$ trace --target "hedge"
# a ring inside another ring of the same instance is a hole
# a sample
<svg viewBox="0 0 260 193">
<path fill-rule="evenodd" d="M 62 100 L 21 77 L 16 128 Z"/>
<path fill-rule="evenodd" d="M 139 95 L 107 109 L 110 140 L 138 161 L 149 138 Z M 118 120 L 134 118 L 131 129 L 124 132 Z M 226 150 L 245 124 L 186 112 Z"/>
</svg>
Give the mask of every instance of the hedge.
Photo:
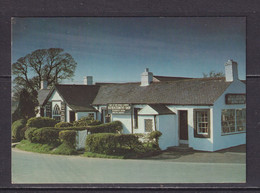
<svg viewBox="0 0 260 193">
<path fill-rule="evenodd" d="M 93 118 L 89 117 L 82 117 L 80 120 L 76 121 L 73 122 L 73 126 L 79 127 L 82 126 L 91 126 L 98 125 L 102 124 L 102 122 L 98 120 L 93 120 Z"/>
<path fill-rule="evenodd" d="M 88 127 L 87 129 L 91 134 L 98 133 L 118 133 L 122 131 L 123 130 L 122 123 L 119 121 L 116 121 L 108 123 L 95 126 Z"/>
<path fill-rule="evenodd" d="M 59 138 L 61 141 L 62 142 L 67 144 L 73 147 L 75 146 L 76 140 L 76 131 L 70 130 L 63 130 L 65 131 L 60 131 L 59 134 Z"/>
<path fill-rule="evenodd" d="M 86 143 L 86 151 L 94 153 L 109 154 L 114 154 L 118 152 L 116 151 L 122 151 L 122 149 L 126 150 L 127 151 L 136 151 L 134 150 L 143 144 L 139 141 L 137 136 L 133 134 L 123 134 L 103 133 L 98 133 L 96 134 L 92 134 L 87 136 Z"/>
<path fill-rule="evenodd" d="M 32 132 L 32 136 L 30 140 L 31 142 L 45 144 L 49 144 L 57 142 L 59 138 L 59 130 L 51 128 L 47 128 L 49 127 L 45 128 L 41 128 L 37 129 Z"/>
<path fill-rule="evenodd" d="M 13 123 L 11 127 L 12 133 L 12 138 L 13 138 L 18 141 L 22 140 L 24 137 L 23 128 L 24 128 L 26 124 L 26 120 L 25 119 L 22 119 L 18 120 L 14 122 Z"/>
<path fill-rule="evenodd" d="M 42 128 L 45 127 L 54 127 L 57 123 L 58 122 L 54 119 L 47 117 L 32 117 L 34 118 L 30 118 L 27 122 L 27 126 L 30 127 Z"/>
<path fill-rule="evenodd" d="M 66 122 L 60 122 L 56 124 L 55 127 L 56 128 L 70 127 L 74 126 L 73 125 L 72 123 Z"/>
<path fill-rule="evenodd" d="M 34 131 L 40 128 L 31 127 L 29 128 L 25 131 L 25 139 L 30 140 L 28 141 L 32 142 L 33 134 Z"/>
</svg>

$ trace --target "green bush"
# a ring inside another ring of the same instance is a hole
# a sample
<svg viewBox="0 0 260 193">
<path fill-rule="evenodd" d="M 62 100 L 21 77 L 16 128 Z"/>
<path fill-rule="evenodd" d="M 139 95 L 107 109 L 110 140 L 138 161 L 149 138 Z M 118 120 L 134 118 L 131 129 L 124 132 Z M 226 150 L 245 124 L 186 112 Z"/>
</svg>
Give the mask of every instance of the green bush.
<svg viewBox="0 0 260 193">
<path fill-rule="evenodd" d="M 62 144 L 57 147 L 57 148 L 52 151 L 52 154 L 68 155 L 74 155 L 78 154 L 76 150 L 74 150 L 76 149 L 70 146 L 70 145 L 66 143 L 62 143 Z"/>
<path fill-rule="evenodd" d="M 70 127 L 74 126 L 73 125 L 72 123 L 66 122 L 60 122 L 56 124 L 55 127 L 56 128 Z"/>
<path fill-rule="evenodd" d="M 153 147 L 159 148 L 159 137 L 163 134 L 159 131 L 152 131 L 149 135 L 149 140 L 152 142 L 156 141 L 154 142 L 156 143 L 151 143 L 155 146 Z"/>
<path fill-rule="evenodd" d="M 60 131 L 59 134 L 59 140 L 60 138 L 61 142 L 66 143 L 71 146 L 74 147 L 75 147 L 76 139 L 76 131 L 72 130 L 63 130 L 65 131 Z"/>
<path fill-rule="evenodd" d="M 86 151 L 94 153 L 109 154 L 122 154 L 130 152 L 134 152 L 142 143 L 139 141 L 137 136 L 132 134 L 123 134 L 103 133 L 99 133 L 95 134 L 92 134 L 87 136 L 86 143 Z"/>
<path fill-rule="evenodd" d="M 30 127 L 25 131 L 25 139 L 30 140 L 28 141 L 32 142 L 33 134 L 34 131 L 40 128 Z"/>
<path fill-rule="evenodd" d="M 103 124 L 95 126 L 89 127 L 88 130 L 91 134 L 98 133 L 120 133 L 122 130 L 123 129 L 122 124 L 120 121 L 114 121 L 114 122 Z"/>
<path fill-rule="evenodd" d="M 42 128 L 45 127 L 54 127 L 56 125 L 57 121 L 54 119 L 47 117 L 32 117 L 34 118 L 30 118 L 27 122 L 27 126 L 30 127 Z"/>
<path fill-rule="evenodd" d="M 59 130 L 51 128 L 47 128 L 49 127 L 45 128 L 41 128 L 37 129 L 32 132 L 32 136 L 30 141 L 36 143 L 46 144 L 57 143 L 59 138 Z"/>
<path fill-rule="evenodd" d="M 21 131 L 25 126 L 26 125 L 26 121 L 25 119 L 21 119 L 16 121 L 12 124 L 11 128 L 12 130 L 12 138 L 13 138 L 17 141 L 19 141 L 23 139 L 24 137 L 24 136 Z"/>
<path fill-rule="evenodd" d="M 25 139 L 25 131 L 29 128 L 27 126 L 23 127 L 20 131 L 20 136 L 23 138 L 21 139 Z"/>
<path fill-rule="evenodd" d="M 80 120 L 76 121 L 73 122 L 73 126 L 79 127 L 82 126 L 89 126 L 98 125 L 102 124 L 102 122 L 97 120 L 95 120 L 91 117 L 82 117 Z"/>
</svg>

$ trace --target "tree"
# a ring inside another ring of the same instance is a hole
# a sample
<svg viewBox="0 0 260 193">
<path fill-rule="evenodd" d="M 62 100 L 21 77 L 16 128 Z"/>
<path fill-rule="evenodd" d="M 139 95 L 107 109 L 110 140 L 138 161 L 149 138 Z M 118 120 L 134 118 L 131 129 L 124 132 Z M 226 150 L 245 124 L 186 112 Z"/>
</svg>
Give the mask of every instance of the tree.
<svg viewBox="0 0 260 193">
<path fill-rule="evenodd" d="M 59 48 L 50 48 L 48 49 L 39 49 L 32 52 L 32 53 L 18 59 L 12 66 L 12 73 L 14 76 L 14 83 L 20 87 L 27 89 L 30 92 L 34 90 L 40 90 L 41 80 L 46 80 L 48 85 L 52 85 L 59 82 L 64 79 L 72 78 L 74 76 L 74 72 L 77 64 L 71 55 L 67 53 L 65 53 L 63 49 Z"/>
<path fill-rule="evenodd" d="M 37 96 L 37 92 L 35 90 L 31 95 L 25 88 L 21 90 L 19 99 L 19 103 L 17 108 L 13 114 L 12 117 L 12 121 L 15 121 L 19 119 L 28 119 L 35 116 L 35 108 L 38 104 L 37 99 L 36 101 Z"/>
<path fill-rule="evenodd" d="M 203 78 L 214 77 L 225 77 L 225 74 L 222 72 L 217 72 L 211 71 L 207 74 L 208 73 L 203 73 Z"/>
</svg>

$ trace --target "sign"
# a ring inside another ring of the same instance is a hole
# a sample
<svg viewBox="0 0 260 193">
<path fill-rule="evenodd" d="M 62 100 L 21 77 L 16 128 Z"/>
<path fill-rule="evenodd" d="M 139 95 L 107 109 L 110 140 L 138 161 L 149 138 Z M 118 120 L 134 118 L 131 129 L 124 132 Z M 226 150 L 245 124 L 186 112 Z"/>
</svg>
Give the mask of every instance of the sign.
<svg viewBox="0 0 260 193">
<path fill-rule="evenodd" d="M 131 108 L 130 104 L 108 104 L 108 105 L 107 109 L 112 111 L 112 114 L 121 114 L 130 113 Z"/>
<path fill-rule="evenodd" d="M 226 102 L 226 104 L 245 104 L 246 102 L 246 95 L 244 94 L 226 94 L 225 98 Z"/>
</svg>

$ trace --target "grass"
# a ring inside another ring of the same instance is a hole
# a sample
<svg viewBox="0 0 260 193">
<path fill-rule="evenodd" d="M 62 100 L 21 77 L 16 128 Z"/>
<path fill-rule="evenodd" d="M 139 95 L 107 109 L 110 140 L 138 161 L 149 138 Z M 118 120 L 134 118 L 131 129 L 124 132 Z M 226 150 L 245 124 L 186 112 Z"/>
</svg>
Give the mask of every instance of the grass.
<svg viewBox="0 0 260 193">
<path fill-rule="evenodd" d="M 52 151 L 52 154 L 68 155 L 75 155 L 79 153 L 75 150 L 76 149 L 72 147 L 66 143 L 62 143 L 62 144 Z"/>
<path fill-rule="evenodd" d="M 124 159 L 124 156 L 115 155 L 111 155 L 101 154 L 89 152 L 86 152 L 81 156 L 86 157 L 90 157 L 99 158 L 103 158 L 118 159 Z"/>
<path fill-rule="evenodd" d="M 46 144 L 32 143 L 27 140 L 23 140 L 18 144 L 16 146 L 17 148 L 22 150 L 27 151 L 41 153 L 51 153 L 52 150 L 57 147 L 57 143 L 56 145 L 54 144 Z"/>
</svg>

